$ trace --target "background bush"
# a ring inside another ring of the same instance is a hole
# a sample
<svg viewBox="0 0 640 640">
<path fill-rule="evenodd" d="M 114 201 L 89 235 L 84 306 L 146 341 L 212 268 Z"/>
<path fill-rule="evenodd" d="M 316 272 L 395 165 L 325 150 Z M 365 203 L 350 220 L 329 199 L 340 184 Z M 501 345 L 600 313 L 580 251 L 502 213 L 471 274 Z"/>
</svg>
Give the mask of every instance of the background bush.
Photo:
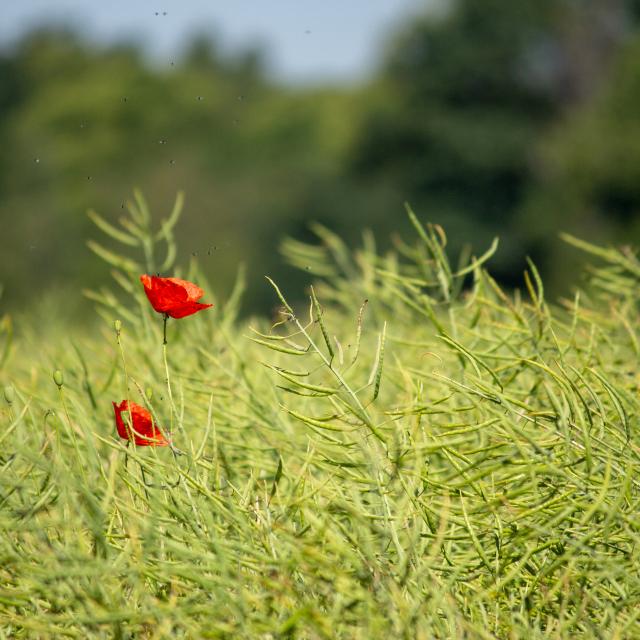
<svg viewBox="0 0 640 640">
<path fill-rule="evenodd" d="M 157 211 L 183 189 L 189 196 L 178 242 L 182 255 L 196 254 L 220 296 L 230 293 L 240 260 L 247 263 L 250 275 L 244 309 L 269 311 L 270 299 L 258 282 L 265 272 L 287 280 L 295 298 L 301 296 L 304 275 L 283 268 L 276 251 L 284 235 L 310 241 L 309 222 L 321 222 L 353 244 L 364 227 L 374 229 L 382 247 L 390 246 L 390 232 L 408 233 L 401 205 L 407 200 L 424 217 L 447 226 L 453 255 L 470 240 L 487 245 L 496 234 L 505 239 L 493 271 L 503 285 L 521 284 L 520 267 L 526 255 L 534 257 L 552 293 L 565 292 L 574 257 L 557 238 L 559 228 L 599 242 L 638 242 L 638 159 L 640 144 L 636 114 L 638 101 L 638 3 L 631 0 L 527 0 L 520 2 L 458 0 L 416 18 L 390 38 L 377 73 L 359 86 L 286 87 L 272 80 L 257 49 L 229 57 L 212 40 L 196 39 L 185 55 L 175 60 L 147 61 L 135 44 L 99 48 L 72 32 L 43 31 L 30 34 L 0 58 L 0 280 L 6 289 L 3 304 L 12 309 L 24 308 L 50 291 L 104 283 L 106 274 L 82 245 L 92 231 L 84 212 L 90 205 L 114 223 L 134 186 L 141 187 Z M 87 315 L 64 305 L 68 321 L 82 321 Z"/>
</svg>

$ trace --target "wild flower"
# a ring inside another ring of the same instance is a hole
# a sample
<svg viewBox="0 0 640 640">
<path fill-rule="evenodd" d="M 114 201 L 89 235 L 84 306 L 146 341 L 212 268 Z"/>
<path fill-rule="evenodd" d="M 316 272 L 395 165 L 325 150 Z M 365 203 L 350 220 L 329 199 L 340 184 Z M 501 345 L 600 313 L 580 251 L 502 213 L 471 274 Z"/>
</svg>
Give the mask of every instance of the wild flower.
<svg viewBox="0 0 640 640">
<path fill-rule="evenodd" d="M 197 302 L 204 294 L 203 290 L 193 283 L 182 279 L 151 276 L 145 274 L 140 276 L 146 295 L 155 311 L 176 319 L 186 317 L 214 305 L 206 304 Z"/>
<path fill-rule="evenodd" d="M 153 419 L 149 411 L 145 408 L 133 402 L 124 399 L 120 404 L 113 402 L 117 431 L 120 437 L 130 441 L 132 440 L 136 446 L 169 446 L 169 442 L 164 436 L 160 429 L 154 424 Z M 128 412 L 131 420 L 124 420 L 122 414 Z"/>
</svg>

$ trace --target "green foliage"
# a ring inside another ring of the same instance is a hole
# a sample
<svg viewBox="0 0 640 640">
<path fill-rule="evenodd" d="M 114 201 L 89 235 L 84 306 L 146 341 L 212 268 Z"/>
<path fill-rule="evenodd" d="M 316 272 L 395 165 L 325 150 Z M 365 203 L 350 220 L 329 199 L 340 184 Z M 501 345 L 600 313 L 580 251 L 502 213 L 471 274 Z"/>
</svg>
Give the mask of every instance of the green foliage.
<svg viewBox="0 0 640 640">
<path fill-rule="evenodd" d="M 452 4 L 441 19 L 435 19 L 428 14 L 400 33 L 387 58 L 382 80 L 394 101 L 384 99 L 368 114 L 354 151 L 353 171 L 363 179 L 386 182 L 431 218 L 443 223 L 458 221 L 464 232 L 468 218 L 475 219 L 479 231 L 486 233 L 504 232 L 518 207 L 531 180 L 530 154 L 543 130 L 560 107 L 553 83 L 535 83 L 533 66 L 540 47 L 546 42 L 550 48 L 558 42 L 557 22 L 550 18 L 556 4 L 567 4 L 535 0 L 513 3 L 497 0 L 481 3 L 463 0 Z M 549 60 L 551 74 L 563 62 L 557 57 Z"/>
<path fill-rule="evenodd" d="M 286 243 L 285 252 L 314 282 L 307 305 L 294 304 L 274 281 L 265 286 L 280 307 L 274 320 L 235 321 L 237 300 L 170 324 L 168 349 L 162 350 L 162 318 L 151 310 L 133 272 L 121 269 L 116 279 L 127 287 L 101 305 L 105 328 L 84 338 L 43 328 L 34 344 L 23 339 L 11 349 L 0 382 L 5 389 L 0 484 L 0 630 L 5 637 L 236 638 L 622 638 L 639 636 L 639 483 L 637 290 L 640 267 L 634 255 L 568 238 L 593 255 L 589 286 L 558 306 L 548 303 L 535 265 L 529 263 L 526 294 L 504 292 L 484 268 L 492 252 L 450 263 L 443 229 L 424 225 L 410 212 L 416 241 L 380 255 L 369 233 L 357 252 L 324 228 L 316 227 L 319 244 Z M 125 397 L 148 407 L 179 450 L 125 447 L 116 434 L 111 403 Z M 143 199 L 137 198 L 123 227 L 151 249 L 168 238 L 149 224 Z M 129 247 L 131 237 L 92 216 L 105 233 Z M 209 290 L 194 261 L 186 274 Z"/>
<path fill-rule="evenodd" d="M 640 37 L 636 34 L 621 51 L 616 65 L 603 85 L 597 97 L 579 109 L 571 120 L 554 129 L 542 145 L 540 156 L 545 168 L 542 189 L 531 194 L 521 220 L 523 227 L 527 234 L 541 242 L 556 225 L 556 215 L 551 213 L 561 211 L 564 230 L 580 235 L 587 233 L 600 241 L 637 242 L 640 232 L 639 215 L 640 207 L 640 126 L 636 117 L 638 102 L 640 98 Z M 552 248 L 555 254 L 550 260 L 557 260 L 562 248 L 556 244 Z"/>
<path fill-rule="evenodd" d="M 197 254 L 205 274 L 215 277 L 216 295 L 223 297 L 231 292 L 240 257 L 250 274 L 244 311 L 267 310 L 271 302 L 267 289 L 258 285 L 263 272 L 289 282 L 294 300 L 300 298 L 304 274 L 285 270 L 277 258 L 277 244 L 284 235 L 308 242 L 313 236 L 308 224 L 317 221 L 354 244 L 364 226 L 375 230 L 383 251 L 390 245 L 391 232 L 411 232 L 397 205 L 410 199 L 417 211 L 449 229 L 451 254 L 456 256 L 470 239 L 483 245 L 497 235 L 508 241 L 493 261 L 493 273 L 502 285 L 522 286 L 519 267 L 526 254 L 534 258 L 550 292 L 561 291 L 576 259 L 554 236 L 560 228 L 594 241 L 640 241 L 638 175 L 640 140 L 636 115 L 638 99 L 638 13 L 636 0 L 485 0 L 451 0 L 416 17 L 390 39 L 374 78 L 358 87 L 283 87 L 268 77 L 258 50 L 223 56 L 215 43 L 197 39 L 181 59 L 149 62 L 134 45 L 95 49 L 72 32 L 36 31 L 0 57 L 0 272 L 7 308 L 56 308 L 70 320 L 86 317 L 85 309 L 67 304 L 79 287 L 103 285 L 108 273 L 81 248 L 93 229 L 84 214 L 88 201 L 95 205 L 105 225 L 116 226 L 130 191 L 140 185 L 155 211 L 182 189 L 190 194 L 175 245 L 183 256 Z"/>
<path fill-rule="evenodd" d="M 183 255 L 198 254 L 208 274 L 215 274 L 219 294 L 230 294 L 240 255 L 254 274 L 262 275 L 264 265 L 274 264 L 278 240 L 297 223 L 301 211 L 308 210 L 311 188 L 321 190 L 335 179 L 343 149 L 350 141 L 351 120 L 356 110 L 351 95 L 331 90 L 287 91 L 268 82 L 260 68 L 239 57 L 228 59 L 199 42 L 184 58 L 160 67 L 150 65 L 135 48 L 117 47 L 95 51 L 70 33 L 34 33 L 6 58 L 7 76 L 20 78 L 22 90 L 9 96 L 0 117 L 0 139 L 3 149 L 0 177 L 0 279 L 6 288 L 6 303 L 13 307 L 32 303 L 32 294 L 62 286 L 67 290 L 103 284 L 107 272 L 82 248 L 93 227 L 85 215 L 88 201 L 94 204 L 106 224 L 114 226 L 125 209 L 127 196 L 136 185 L 149 195 L 149 205 L 156 210 L 183 188 L 191 195 L 177 241 Z M 254 287 L 247 299 L 249 308 L 265 308 L 267 296 Z"/>
<path fill-rule="evenodd" d="M 427 13 L 402 30 L 390 47 L 378 83 L 378 98 L 364 115 L 351 154 L 350 174 L 378 195 L 370 214 L 377 218 L 378 207 L 387 209 L 399 200 L 409 199 L 418 211 L 448 228 L 456 250 L 470 237 L 487 241 L 498 233 L 510 248 L 498 255 L 493 268 L 502 283 L 520 285 L 517 266 L 526 254 L 535 256 L 552 289 L 567 284 L 566 247 L 554 240 L 556 232 L 565 229 L 593 238 L 631 236 L 636 243 L 640 240 L 637 217 L 640 204 L 637 175 L 640 135 L 635 117 L 638 93 L 637 7 L 630 0 L 525 0 L 517 2 L 506 0 L 458 0 L 443 4 L 439 14 Z"/>
</svg>

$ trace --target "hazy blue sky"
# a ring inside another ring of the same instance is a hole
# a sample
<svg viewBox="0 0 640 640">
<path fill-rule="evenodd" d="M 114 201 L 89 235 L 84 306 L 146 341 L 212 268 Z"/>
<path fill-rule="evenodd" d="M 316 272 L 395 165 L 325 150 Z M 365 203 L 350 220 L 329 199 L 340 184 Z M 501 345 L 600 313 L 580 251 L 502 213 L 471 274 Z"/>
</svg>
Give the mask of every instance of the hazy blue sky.
<svg viewBox="0 0 640 640">
<path fill-rule="evenodd" d="M 157 0 L 13 0 L 0 0 L 0 46 L 8 46 L 34 25 L 57 23 L 76 25 L 87 38 L 100 42 L 128 39 L 140 40 L 150 52 L 159 58 L 175 56 L 187 37 L 196 31 L 218 33 L 227 47 L 234 48 L 259 41 L 267 48 L 274 72 L 280 77 L 295 81 L 312 81 L 326 79 L 350 81 L 366 74 L 377 60 L 386 35 L 409 14 L 419 12 L 431 0 Z"/>
</svg>

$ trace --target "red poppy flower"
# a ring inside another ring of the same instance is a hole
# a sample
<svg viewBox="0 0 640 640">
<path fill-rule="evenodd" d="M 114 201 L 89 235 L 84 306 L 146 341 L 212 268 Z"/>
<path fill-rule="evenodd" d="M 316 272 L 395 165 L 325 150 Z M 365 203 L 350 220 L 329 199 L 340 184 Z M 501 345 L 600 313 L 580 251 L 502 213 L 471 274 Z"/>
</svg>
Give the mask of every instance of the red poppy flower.
<svg viewBox="0 0 640 640">
<path fill-rule="evenodd" d="M 136 446 L 168 446 L 169 443 L 160 430 L 153 422 L 152 416 L 147 409 L 133 402 L 123 400 L 119 405 L 113 402 L 117 430 L 120 437 L 127 440 L 133 439 Z M 127 410 L 130 415 L 130 420 L 124 420 L 121 414 Z"/>
<path fill-rule="evenodd" d="M 197 302 L 204 294 L 203 290 L 193 283 L 177 278 L 167 278 L 145 275 L 140 276 L 146 295 L 155 311 L 177 319 L 185 317 L 212 306 L 212 304 L 205 304 Z"/>
</svg>

